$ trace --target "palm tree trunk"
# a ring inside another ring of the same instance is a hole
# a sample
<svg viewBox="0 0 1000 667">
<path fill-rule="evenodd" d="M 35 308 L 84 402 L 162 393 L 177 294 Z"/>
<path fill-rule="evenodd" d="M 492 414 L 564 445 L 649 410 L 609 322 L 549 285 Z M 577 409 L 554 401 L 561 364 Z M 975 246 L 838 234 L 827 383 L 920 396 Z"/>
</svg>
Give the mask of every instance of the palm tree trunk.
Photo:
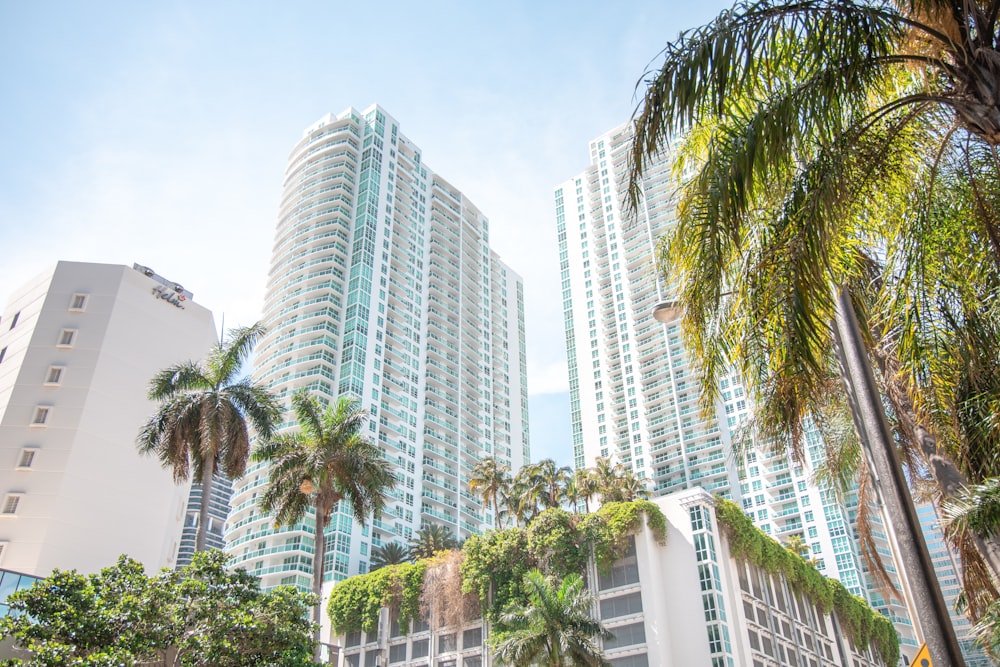
<svg viewBox="0 0 1000 667">
<path fill-rule="evenodd" d="M 496 490 L 494 490 L 492 500 L 492 505 L 495 517 L 496 526 L 498 530 L 501 528 L 500 509 L 498 503 L 498 494 Z"/>
<path fill-rule="evenodd" d="M 198 525 L 196 535 L 196 544 L 195 548 L 196 552 L 201 552 L 206 550 L 208 524 L 209 518 L 209 509 L 215 464 L 214 457 L 209 457 L 203 462 L 202 480 L 201 478 L 202 494 Z"/>
<path fill-rule="evenodd" d="M 313 573 L 313 591 L 318 599 L 313 611 L 315 651 L 314 656 L 315 662 L 320 662 L 322 653 L 320 624 L 322 604 L 321 592 L 323 580 L 325 557 L 325 527 L 327 523 L 327 513 L 321 512 L 318 502 L 315 508 L 315 520 L 316 534 L 314 540 Z"/>
</svg>

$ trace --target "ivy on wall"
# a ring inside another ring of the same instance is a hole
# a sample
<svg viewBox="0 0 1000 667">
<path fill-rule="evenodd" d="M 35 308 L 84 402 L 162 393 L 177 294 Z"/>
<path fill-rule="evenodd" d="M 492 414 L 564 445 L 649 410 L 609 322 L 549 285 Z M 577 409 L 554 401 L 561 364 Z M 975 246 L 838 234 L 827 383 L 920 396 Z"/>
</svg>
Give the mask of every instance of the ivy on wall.
<svg viewBox="0 0 1000 667">
<path fill-rule="evenodd" d="M 784 576 L 792 588 L 804 596 L 825 613 L 834 612 L 843 630 L 855 645 L 860 647 L 873 646 L 886 665 L 897 665 L 899 661 L 899 639 L 890 619 L 872 609 L 865 600 L 853 595 L 838 581 L 824 577 L 813 565 L 760 530 L 737 504 L 718 496 L 715 501 L 716 516 L 728 539 L 731 553 L 734 557 L 747 561 L 771 574 Z"/>
<path fill-rule="evenodd" d="M 582 574 L 592 552 L 599 568 L 606 570 L 621 554 L 628 544 L 626 537 L 639 531 L 644 516 L 658 541 L 665 544 L 666 518 L 653 502 L 639 500 L 630 502 L 607 503 L 591 515 L 572 514 L 557 508 L 547 510 L 534 519 L 527 528 L 516 527 L 492 531 L 468 538 L 462 549 L 462 592 L 477 594 L 485 619 L 494 624 L 507 605 L 525 602 L 522 584 L 524 575 L 531 569 L 539 569 L 545 574 L 562 578 L 571 573 Z M 371 631 L 376 628 L 380 607 L 399 608 L 400 625 L 418 619 L 420 594 L 427 568 L 433 566 L 429 559 L 417 562 L 385 567 L 366 574 L 349 578 L 334 587 L 328 606 L 328 613 L 336 632 Z"/>
<path fill-rule="evenodd" d="M 376 628 L 380 609 L 384 606 L 399 610 L 399 622 L 401 626 L 417 619 L 419 615 L 421 590 L 424 572 L 427 566 L 426 560 L 415 563 L 406 563 L 384 567 L 364 575 L 352 577 L 335 585 L 328 604 L 328 614 L 336 632 L 372 631 Z"/>
</svg>

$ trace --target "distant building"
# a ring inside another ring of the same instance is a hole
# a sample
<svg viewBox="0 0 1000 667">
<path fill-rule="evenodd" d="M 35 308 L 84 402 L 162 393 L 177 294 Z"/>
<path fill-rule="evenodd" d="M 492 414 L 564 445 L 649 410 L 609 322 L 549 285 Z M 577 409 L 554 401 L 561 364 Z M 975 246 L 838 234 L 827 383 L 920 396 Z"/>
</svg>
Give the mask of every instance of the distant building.
<svg viewBox="0 0 1000 667">
<path fill-rule="evenodd" d="M 119 554 L 127 554 L 151 569 L 175 566 L 190 485 L 178 485 L 155 457 L 140 456 L 134 443 L 140 427 L 157 406 L 145 397 L 149 381 L 158 370 L 183 361 L 202 358 L 216 339 L 212 314 L 192 301 L 191 292 L 144 267 L 70 262 L 61 262 L 11 294 L 0 320 L 0 567 L 43 577 L 56 568 L 94 572 L 115 562 Z"/>
<path fill-rule="evenodd" d="M 399 122 L 376 104 L 366 109 L 327 115 L 306 129 L 288 157 L 264 308 L 267 333 L 257 348 L 256 379 L 271 387 L 286 407 L 295 391 L 307 389 L 330 403 L 342 397 L 357 398 L 370 415 L 363 433 L 378 445 L 393 466 L 398 486 L 384 515 L 361 529 L 346 503 L 341 503 L 328 524 L 325 578 L 330 583 L 367 571 L 372 549 L 391 542 L 406 543 L 424 523 L 446 526 L 460 539 L 494 525 L 494 516 L 467 487 L 471 472 L 483 458 L 492 457 L 516 470 L 529 460 L 523 285 L 521 278 L 490 249 L 490 221 L 465 195 L 426 165 L 422 151 L 402 133 Z M 234 564 L 260 576 L 264 588 L 285 584 L 311 589 L 315 523 L 311 512 L 298 526 L 275 528 L 273 518 L 259 511 L 259 499 L 268 481 L 268 465 L 256 464 L 237 482 L 225 540 Z M 287 413 L 281 430 L 296 428 L 291 413 Z"/>
<path fill-rule="evenodd" d="M 598 601 L 596 612 L 614 637 L 603 642 L 604 653 L 613 667 L 767 667 L 780 664 L 796 667 L 867 667 L 885 664 L 873 649 L 854 645 L 834 615 L 825 612 L 793 589 L 784 578 L 732 557 L 727 536 L 719 526 L 712 497 L 699 487 L 654 499 L 667 518 L 666 544 L 659 544 L 648 527 L 638 531 L 628 552 L 603 574 L 592 567 L 587 578 Z M 356 633 L 340 637 L 342 667 L 385 665 L 404 667 L 446 666 L 453 667 L 485 667 L 493 664 L 484 640 L 490 632 L 480 619 L 460 627 L 447 627 L 434 631 L 424 621 L 406 636 L 388 614 L 378 632 Z"/>
<path fill-rule="evenodd" d="M 924 502 L 916 505 L 916 513 L 927 544 L 937 579 L 940 584 L 945 603 L 950 612 L 952 621 L 967 667 L 993 667 L 996 663 L 987 656 L 982 647 L 977 644 L 971 623 L 957 608 L 962 593 L 961 576 L 961 563 L 943 536 L 938 513 L 933 503 Z"/>
</svg>

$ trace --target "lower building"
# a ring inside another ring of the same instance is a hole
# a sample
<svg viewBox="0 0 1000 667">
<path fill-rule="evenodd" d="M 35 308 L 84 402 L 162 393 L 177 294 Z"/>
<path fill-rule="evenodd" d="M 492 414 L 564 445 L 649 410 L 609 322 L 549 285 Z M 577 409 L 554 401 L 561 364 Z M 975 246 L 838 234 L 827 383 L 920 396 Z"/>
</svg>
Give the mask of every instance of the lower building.
<svg viewBox="0 0 1000 667">
<path fill-rule="evenodd" d="M 777 567 L 757 566 L 745 557 L 748 530 L 751 540 L 766 540 L 779 559 L 785 551 L 756 530 L 736 506 L 731 505 L 722 520 L 713 497 L 698 487 L 655 499 L 666 520 L 666 539 L 661 542 L 647 523 L 633 535 L 624 553 L 604 572 L 589 564 L 586 578 L 597 601 L 596 611 L 614 638 L 602 642 L 606 659 L 615 667 L 686 667 L 697 665 L 716 667 L 828 666 L 859 667 L 894 664 L 898 661 L 898 640 L 890 622 L 836 584 L 812 571 L 809 583 L 792 583 Z M 377 630 L 367 633 L 355 632 L 339 637 L 342 667 L 396 666 L 401 667 L 479 667 L 493 664 L 486 642 L 491 628 L 480 619 L 463 625 L 434 629 L 421 620 L 405 635 L 390 613 L 383 612 Z M 877 640 L 865 645 L 854 643 L 849 618 L 869 613 L 875 620 Z"/>
</svg>

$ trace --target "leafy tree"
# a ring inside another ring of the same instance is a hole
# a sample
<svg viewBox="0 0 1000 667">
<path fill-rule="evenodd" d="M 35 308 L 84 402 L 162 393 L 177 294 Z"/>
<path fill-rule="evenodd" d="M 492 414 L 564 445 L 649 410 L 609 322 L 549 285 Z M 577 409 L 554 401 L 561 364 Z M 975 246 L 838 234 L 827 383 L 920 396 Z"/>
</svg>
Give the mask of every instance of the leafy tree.
<svg viewBox="0 0 1000 667">
<path fill-rule="evenodd" d="M 373 548 L 371 556 L 370 570 L 374 570 L 391 565 L 397 565 L 409 561 L 409 550 L 406 546 L 394 541 Z"/>
<path fill-rule="evenodd" d="M 92 575 L 58 570 L 28 589 L 17 592 L 7 599 L 13 613 L 0 620 L 0 637 L 11 637 L 31 655 L 7 664 L 32 667 L 114 667 L 170 658 L 173 664 L 183 667 L 236 667 L 249 665 L 305 667 L 312 664 L 312 625 L 305 616 L 314 599 L 287 586 L 263 593 L 256 578 L 242 570 L 228 571 L 226 555 L 219 551 L 198 552 L 189 565 L 179 571 L 164 571 L 153 577 L 145 575 L 142 564 L 122 555 L 117 564 Z"/>
<path fill-rule="evenodd" d="M 315 545 L 313 559 L 313 591 L 319 600 L 324 575 L 325 531 L 329 518 L 339 502 L 346 501 L 358 522 L 364 526 L 370 516 L 379 517 L 395 484 L 391 464 L 384 458 L 380 449 L 365 439 L 361 432 L 367 414 L 356 402 L 344 397 L 334 405 L 324 407 L 318 398 L 304 390 L 294 393 L 291 400 L 299 431 L 279 434 L 263 442 L 253 454 L 254 460 L 270 462 L 269 482 L 260 502 L 261 511 L 274 514 L 277 525 L 292 525 L 300 522 L 311 508 L 315 517 Z M 318 660 L 321 605 L 317 602 L 314 608 L 315 636 Z"/>
<path fill-rule="evenodd" d="M 186 362 L 165 369 L 156 374 L 150 383 L 148 397 L 161 404 L 142 428 L 137 439 L 137 446 L 140 452 L 157 456 L 165 468 L 170 468 L 177 482 L 188 480 L 192 471 L 202 487 L 202 499 L 196 542 L 196 551 L 205 550 L 208 525 L 209 501 L 214 473 L 220 472 L 233 479 L 243 476 L 250 451 L 250 436 L 247 421 L 252 425 L 259 438 L 271 437 L 280 412 L 277 401 L 266 387 L 238 374 L 265 328 L 260 322 L 252 326 L 230 330 L 226 339 L 215 345 L 203 363 Z"/>
<path fill-rule="evenodd" d="M 762 1 L 742 4 L 666 46 L 663 67 L 652 75 L 636 117 L 630 191 L 633 208 L 641 199 L 644 170 L 674 136 L 684 136 L 675 167 L 684 176 L 676 226 L 661 245 L 660 267 L 678 287 L 686 339 L 702 363 L 705 404 L 714 399 L 718 376 L 735 366 L 746 381 L 757 411 L 754 425 L 761 442 L 799 455 L 808 423 L 835 439 L 827 425 L 836 378 L 831 327 L 837 293 L 846 288 L 865 323 L 868 347 L 915 474 L 926 468 L 945 497 L 957 493 L 963 482 L 1000 474 L 987 405 L 999 405 L 1000 390 L 988 370 L 997 357 L 995 301 L 1000 250 L 997 87 L 998 4 L 941 0 L 900 3 L 851 0 Z M 1000 573 L 995 547 L 980 540 L 966 555 L 966 591 L 994 587 L 987 573 L 971 586 L 969 576 L 991 562 L 994 577 Z"/>
<path fill-rule="evenodd" d="M 412 539 L 409 548 L 410 557 L 415 560 L 432 557 L 437 552 L 458 548 L 459 544 L 451 530 L 446 526 L 428 523 L 423 525 L 415 534 Z"/>
<path fill-rule="evenodd" d="M 500 464 L 491 456 L 480 461 L 476 466 L 468 482 L 470 492 L 479 492 L 484 507 L 492 508 L 495 515 L 496 529 L 502 528 L 501 518 L 500 499 L 511 483 L 510 470 L 508 466 Z"/>
<path fill-rule="evenodd" d="M 226 568 L 227 556 L 218 550 L 197 555 L 181 573 L 177 586 L 179 605 L 175 614 L 183 631 L 175 642 L 177 664 L 187 667 L 241 667 L 253 665 L 265 666 L 304 667 L 313 665 L 314 640 L 314 624 L 308 621 L 308 611 L 317 605 L 316 597 L 287 586 L 261 592 L 258 578 L 242 569 L 231 571 Z"/>
<path fill-rule="evenodd" d="M 497 662 L 503 665 L 537 665 L 548 667 L 581 666 L 589 667 L 609 665 L 597 640 L 612 637 L 600 621 L 592 617 L 593 597 L 587 590 L 581 577 L 571 573 L 560 583 L 554 578 L 547 578 L 536 569 L 525 574 L 523 585 L 528 604 L 509 607 L 502 615 L 491 640 Z"/>
</svg>

